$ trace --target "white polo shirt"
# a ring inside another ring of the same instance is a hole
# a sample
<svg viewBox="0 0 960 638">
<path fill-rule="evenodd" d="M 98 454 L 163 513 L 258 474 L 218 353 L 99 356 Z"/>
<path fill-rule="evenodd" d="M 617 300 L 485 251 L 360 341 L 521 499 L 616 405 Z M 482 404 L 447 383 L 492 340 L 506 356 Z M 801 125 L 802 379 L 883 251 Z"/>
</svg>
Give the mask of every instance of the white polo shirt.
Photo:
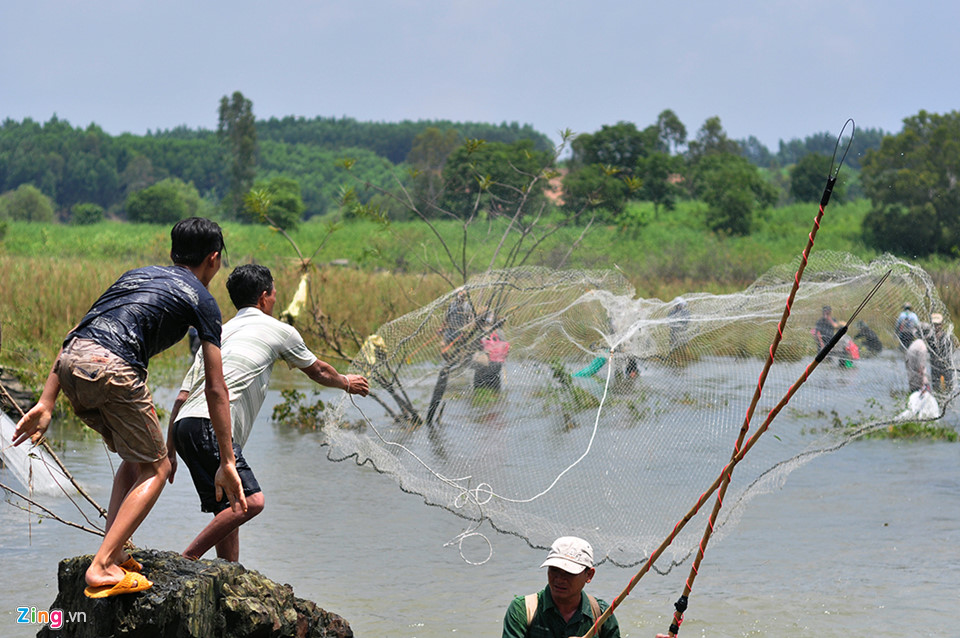
<svg viewBox="0 0 960 638">
<path fill-rule="evenodd" d="M 281 358 L 292 368 L 307 368 L 318 359 L 306 346 L 301 335 L 295 328 L 264 313 L 255 307 L 245 307 L 232 319 L 223 325 L 221 350 L 224 376 L 229 393 L 233 441 L 242 448 L 246 441 L 265 398 L 274 362 Z M 210 418 L 204 390 L 204 368 L 201 347 L 181 386 L 181 390 L 190 393 L 177 415 L 177 420 L 187 417 Z"/>
</svg>

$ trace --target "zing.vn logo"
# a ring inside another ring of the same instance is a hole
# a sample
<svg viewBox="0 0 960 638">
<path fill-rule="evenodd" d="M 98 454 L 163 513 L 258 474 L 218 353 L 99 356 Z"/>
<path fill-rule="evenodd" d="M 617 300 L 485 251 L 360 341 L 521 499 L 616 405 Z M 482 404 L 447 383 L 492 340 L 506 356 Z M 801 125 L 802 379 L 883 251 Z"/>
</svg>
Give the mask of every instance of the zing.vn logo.
<svg viewBox="0 0 960 638">
<path fill-rule="evenodd" d="M 44 625 L 49 624 L 50 629 L 61 629 L 66 622 L 86 622 L 86 613 L 83 611 L 73 611 L 65 614 L 63 610 L 55 609 L 38 611 L 36 607 L 17 607 L 17 611 L 19 615 L 16 622 L 22 624 L 39 624 Z"/>
</svg>

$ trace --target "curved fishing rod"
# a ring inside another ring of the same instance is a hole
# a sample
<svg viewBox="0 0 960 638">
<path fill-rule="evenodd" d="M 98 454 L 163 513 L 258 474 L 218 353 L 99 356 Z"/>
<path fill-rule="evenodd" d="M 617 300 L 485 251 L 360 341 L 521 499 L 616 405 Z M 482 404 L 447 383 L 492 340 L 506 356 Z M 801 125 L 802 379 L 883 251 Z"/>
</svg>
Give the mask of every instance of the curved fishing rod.
<svg viewBox="0 0 960 638">
<path fill-rule="evenodd" d="M 790 314 L 795 297 L 823 216 L 832 194 L 839 172 L 852 143 L 855 131 L 855 125 L 852 119 L 848 119 L 838 136 L 817 214 L 805 248 L 802 253 L 801 260 L 778 327 L 751 403 L 735 444 L 731 458 L 735 458 L 739 453 L 750 426 L 750 422 L 760 399 L 765 381 L 774 360 L 775 353 L 783 335 L 783 329 Z M 700 543 L 682 594 L 675 604 L 674 620 L 669 629 L 669 636 L 676 636 L 683 619 L 683 614 L 686 609 L 690 592 L 699 570 L 708 543 L 710 539 L 731 478 L 732 466 L 720 486 L 714 507 Z M 848 124 L 852 127 L 851 134 L 839 163 L 836 159 L 842 138 Z"/>
<path fill-rule="evenodd" d="M 596 635 L 599 626 L 603 624 L 670 545 L 690 520 L 694 518 L 706 501 L 732 473 L 733 468 L 740 462 L 763 434 L 769 429 L 769 425 L 839 341 L 846 334 L 849 324 L 853 321 L 890 275 L 892 271 L 887 271 L 861 303 L 846 323 L 821 350 L 767 416 L 762 424 L 722 470 L 716 479 L 698 499 L 691 509 L 678 521 L 671 532 L 658 548 L 652 552 L 642 567 L 618 596 L 612 601 L 610 605 L 595 621 L 594 626 L 581 638 L 591 638 Z"/>
</svg>

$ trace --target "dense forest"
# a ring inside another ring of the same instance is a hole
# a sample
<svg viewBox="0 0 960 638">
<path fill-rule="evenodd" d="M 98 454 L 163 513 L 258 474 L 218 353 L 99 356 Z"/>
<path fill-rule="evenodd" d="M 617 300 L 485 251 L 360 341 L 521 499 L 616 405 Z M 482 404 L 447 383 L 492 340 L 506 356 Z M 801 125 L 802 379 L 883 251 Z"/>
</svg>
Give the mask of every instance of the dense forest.
<svg viewBox="0 0 960 638">
<path fill-rule="evenodd" d="M 259 212 L 285 228 L 315 216 L 343 212 L 347 196 L 391 219 L 503 215 L 519 206 L 625 226 L 642 225 L 643 220 L 629 218 L 629 201 L 652 201 L 656 215 L 672 210 L 680 199 L 702 200 L 707 206 L 706 225 L 720 234 L 749 235 L 754 214 L 763 208 L 819 199 L 827 177 L 842 157 L 845 171 L 834 189 L 834 198 L 869 198 L 873 206 L 863 225 L 865 244 L 907 255 L 956 254 L 960 237 L 956 175 L 960 159 L 960 115 L 920 113 L 904 120 L 904 131 L 894 134 L 859 127 L 851 141 L 847 128 L 838 145 L 837 133 L 820 133 L 780 143 L 775 153 L 754 138 L 731 140 L 717 117 L 707 119 L 693 136 L 670 109 L 646 127 L 622 121 L 590 133 L 566 137 L 559 148 L 529 125 L 465 123 L 447 121 L 361 122 L 348 118 L 255 118 L 252 103 L 238 92 L 221 99 L 217 131 L 179 128 L 136 135 L 111 136 L 94 124 L 81 129 L 55 117 L 44 123 L 6 119 L 0 126 L 0 219 L 58 221 L 77 224 L 92 223 L 104 218 L 163 223 L 196 214 L 243 221 L 259 221 L 245 202 L 251 192 L 268 193 L 271 206 Z"/>
</svg>

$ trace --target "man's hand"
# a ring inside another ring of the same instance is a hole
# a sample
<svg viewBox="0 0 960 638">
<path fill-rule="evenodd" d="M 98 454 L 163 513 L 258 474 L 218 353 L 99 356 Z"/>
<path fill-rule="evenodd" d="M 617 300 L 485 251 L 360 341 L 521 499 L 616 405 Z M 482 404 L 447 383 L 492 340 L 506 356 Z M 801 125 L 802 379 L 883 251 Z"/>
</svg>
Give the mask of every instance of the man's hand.
<svg viewBox="0 0 960 638">
<path fill-rule="evenodd" d="M 18 446 L 29 438 L 34 445 L 38 443 L 47 429 L 52 417 L 52 408 L 41 402 L 28 411 L 18 422 L 13 437 L 13 445 Z"/>
<path fill-rule="evenodd" d="M 343 375 L 347 381 L 347 386 L 344 390 L 350 394 L 357 394 L 361 396 L 367 396 L 369 389 L 369 385 L 367 379 L 361 375 L 351 374 Z"/>
<path fill-rule="evenodd" d="M 222 463 L 215 474 L 215 494 L 217 501 L 221 500 L 225 493 L 233 511 L 238 513 L 247 511 L 247 504 L 239 476 L 234 463 Z"/>
</svg>

